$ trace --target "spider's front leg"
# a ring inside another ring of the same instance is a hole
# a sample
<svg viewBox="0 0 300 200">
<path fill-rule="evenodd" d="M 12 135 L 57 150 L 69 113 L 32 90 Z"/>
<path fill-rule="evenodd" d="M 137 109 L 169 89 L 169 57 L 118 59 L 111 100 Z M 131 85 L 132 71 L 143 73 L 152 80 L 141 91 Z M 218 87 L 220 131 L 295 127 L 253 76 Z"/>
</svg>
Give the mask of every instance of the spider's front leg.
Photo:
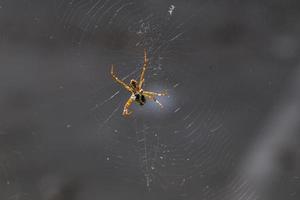
<svg viewBox="0 0 300 200">
<path fill-rule="evenodd" d="M 139 84 L 139 88 L 141 89 L 144 82 L 145 71 L 147 66 L 148 66 L 149 60 L 147 57 L 147 53 L 145 48 L 144 51 L 144 62 L 142 70 L 140 77 Z"/>
<path fill-rule="evenodd" d="M 121 85 L 127 90 L 130 92 L 131 92 L 131 88 L 125 83 L 116 76 L 114 72 L 114 65 L 112 65 L 111 68 L 111 75 L 114 80 Z"/>
<path fill-rule="evenodd" d="M 127 116 L 131 114 L 133 112 L 129 111 L 129 107 L 130 107 L 134 100 L 134 96 L 131 96 L 127 101 L 125 105 L 124 106 L 123 112 L 123 116 Z"/>
</svg>

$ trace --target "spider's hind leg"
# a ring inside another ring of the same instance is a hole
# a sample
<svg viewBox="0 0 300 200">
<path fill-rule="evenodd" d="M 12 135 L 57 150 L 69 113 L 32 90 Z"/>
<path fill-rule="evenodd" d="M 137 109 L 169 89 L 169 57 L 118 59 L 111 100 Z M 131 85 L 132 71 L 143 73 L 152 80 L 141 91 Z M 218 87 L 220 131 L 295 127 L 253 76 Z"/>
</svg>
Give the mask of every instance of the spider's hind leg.
<svg viewBox="0 0 300 200">
<path fill-rule="evenodd" d="M 155 98 L 153 99 L 155 102 L 156 103 L 162 108 L 163 108 L 163 105 Z"/>
<path fill-rule="evenodd" d="M 163 108 L 163 105 L 157 100 L 155 96 L 157 96 L 159 95 L 149 94 L 151 92 L 147 92 L 146 95 L 144 92 L 144 96 L 152 100 L 160 106 L 160 108 Z M 157 92 L 156 94 L 158 94 Z"/>
<path fill-rule="evenodd" d="M 133 111 L 129 111 L 129 107 L 130 107 L 134 100 L 134 97 L 131 96 L 128 100 L 124 106 L 123 112 L 123 116 L 127 116 L 131 114 L 132 112 Z"/>
<path fill-rule="evenodd" d="M 166 96 L 167 94 L 167 92 L 165 91 L 161 93 L 152 92 L 148 91 L 143 91 L 143 95 L 144 93 L 145 95 L 154 97 L 157 96 Z"/>
</svg>

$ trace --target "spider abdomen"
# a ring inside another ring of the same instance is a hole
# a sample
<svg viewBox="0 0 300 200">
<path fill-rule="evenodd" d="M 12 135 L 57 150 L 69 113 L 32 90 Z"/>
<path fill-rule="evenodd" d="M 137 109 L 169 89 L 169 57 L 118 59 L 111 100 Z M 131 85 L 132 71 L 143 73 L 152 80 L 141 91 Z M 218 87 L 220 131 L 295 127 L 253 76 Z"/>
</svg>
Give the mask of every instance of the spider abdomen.
<svg viewBox="0 0 300 200">
<path fill-rule="evenodd" d="M 141 106 L 145 104 L 146 103 L 146 99 L 144 95 L 139 93 L 136 93 L 135 96 L 135 101 L 139 103 Z"/>
</svg>

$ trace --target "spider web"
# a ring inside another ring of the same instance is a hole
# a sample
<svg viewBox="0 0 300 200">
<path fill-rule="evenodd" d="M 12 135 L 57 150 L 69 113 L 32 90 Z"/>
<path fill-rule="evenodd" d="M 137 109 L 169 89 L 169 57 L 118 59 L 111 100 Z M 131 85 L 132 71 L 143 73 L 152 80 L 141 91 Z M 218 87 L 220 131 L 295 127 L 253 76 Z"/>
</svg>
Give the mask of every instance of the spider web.
<svg viewBox="0 0 300 200">
<path fill-rule="evenodd" d="M 299 81 L 299 22 L 298 1 L 204 1 L 198 0 L 174 1 L 144 0 L 51 0 L 47 1 L 33 0 L 4 0 L 0 2 L 1 49 L 1 75 L 0 166 L 0 199 L 79 199 L 163 199 L 210 200 L 299 199 L 299 98 L 298 94 L 299 82 L 291 83 L 296 86 L 286 94 L 284 85 L 294 79 Z M 132 105 L 133 115 L 128 118 L 122 116 L 123 105 L 130 95 L 112 80 L 109 73 L 111 64 L 116 65 L 116 74 L 126 82 L 133 78 L 138 79 L 143 61 L 144 47 L 148 53 L 150 64 L 146 72 L 145 90 L 156 91 L 168 90 L 169 96 L 158 98 L 165 107 L 161 111 L 155 103 L 148 101 L 144 107 Z M 279 104 L 277 100 L 286 95 L 286 100 Z"/>
<path fill-rule="evenodd" d="M 187 16 L 179 11 L 190 8 L 190 4 L 185 5 L 169 4 L 157 10 L 138 1 L 120 0 L 93 0 L 89 1 L 79 0 L 66 1 L 58 1 L 56 5 L 59 17 L 66 28 L 71 30 L 75 28 L 77 32 L 73 34 L 74 42 L 77 46 L 78 54 L 82 54 L 90 48 L 96 49 L 94 42 L 102 45 L 101 37 L 108 37 L 102 33 L 106 32 L 116 40 L 124 44 L 112 43 L 98 49 L 102 59 L 106 59 L 98 76 L 98 80 L 105 79 L 98 83 L 96 78 L 91 82 L 92 96 L 90 111 L 99 125 L 96 130 L 99 135 L 99 139 L 106 139 L 105 149 L 107 153 L 106 160 L 113 166 L 126 174 L 127 170 L 136 172 L 134 177 L 124 175 L 124 181 L 137 183 L 145 188 L 149 193 L 161 191 L 165 194 L 171 192 L 168 196 L 186 199 L 224 199 L 229 190 L 236 199 L 257 199 L 256 195 L 244 179 L 235 175 L 234 170 L 237 166 L 235 162 L 243 152 L 236 152 L 239 147 L 235 145 L 238 140 L 233 130 L 228 129 L 228 124 L 234 123 L 231 117 L 235 115 L 235 110 L 243 110 L 251 115 L 259 113 L 250 103 L 241 101 L 230 104 L 219 103 L 226 98 L 226 85 L 227 79 L 221 75 L 225 71 L 210 65 L 211 72 L 207 74 L 211 79 L 198 80 L 205 77 L 195 75 L 192 68 L 182 61 L 182 67 L 173 68 L 172 55 L 177 54 L 185 55 L 194 54 L 193 50 L 182 50 L 185 42 L 192 33 L 187 28 L 195 16 L 199 15 L 198 11 Z M 127 82 L 131 77 L 138 78 L 143 60 L 142 52 L 145 47 L 148 51 L 150 64 L 146 72 L 146 80 L 145 87 L 156 90 L 167 89 L 171 95 L 166 100 L 160 98 L 166 109 L 160 113 L 151 105 L 142 109 L 133 106 L 133 116 L 127 119 L 121 117 L 122 109 L 127 97 L 110 78 L 108 73 L 110 64 L 115 64 L 118 76 Z M 199 85 L 210 85 L 199 92 L 194 86 L 195 79 Z M 92 69 L 91 63 L 85 63 L 86 70 Z M 193 90 L 197 90 L 197 96 L 188 96 L 194 94 Z M 124 34 L 125 40 L 119 40 Z M 235 84 L 240 84 L 242 80 L 238 80 Z M 197 185 L 197 189 L 193 189 L 192 185 Z M 94 54 L 91 59 L 96 59 Z M 130 151 L 130 155 L 124 152 Z"/>
<path fill-rule="evenodd" d="M 123 120 L 121 114 L 125 99 L 121 90 L 111 88 L 118 88 L 112 81 L 99 89 L 96 83 L 95 88 L 95 104 L 91 108 L 91 113 L 97 116 L 97 120 L 100 125 L 98 130 L 100 135 L 105 132 L 116 135 L 109 145 L 107 144 L 108 153 L 107 160 L 114 163 L 117 168 L 132 168 L 131 159 L 124 157 L 117 146 L 121 143 L 128 142 L 133 146 L 127 146 L 134 154 L 136 165 L 140 174 L 137 179 L 148 191 L 174 191 L 176 196 L 186 198 L 190 196 L 188 186 L 200 177 L 200 192 L 190 195 L 210 199 L 217 199 L 222 191 L 222 182 L 215 186 L 209 180 L 211 176 L 217 176 L 221 166 L 224 171 L 229 170 L 234 156 L 233 151 L 230 147 L 233 140 L 224 127 L 226 115 L 230 112 L 230 107 L 217 108 L 217 95 L 224 95 L 219 80 L 211 83 L 213 88 L 211 93 L 201 93 L 199 98 L 194 100 L 192 108 L 186 109 L 184 105 L 188 100 L 179 98 L 180 93 L 188 85 L 178 81 L 182 77 L 174 76 L 182 71 L 173 71 L 171 67 L 166 69 L 165 65 L 171 62 L 171 55 L 176 52 L 176 46 L 187 39 L 184 33 L 188 31 L 185 26 L 193 18 L 194 14 L 182 18 L 175 5 L 171 15 L 168 7 L 164 7 L 161 12 L 151 10 L 135 1 L 119 0 L 121 1 L 103 0 L 90 1 L 75 0 L 57 3 L 57 10 L 63 13 L 61 20 L 66 27 L 76 26 L 79 30 L 78 34 L 73 36 L 78 46 L 78 51 L 83 51 L 93 38 L 103 29 L 113 34 L 114 27 L 120 27 L 121 31 L 125 31 L 134 36 L 129 51 L 125 53 L 128 59 L 111 60 L 111 64 L 116 64 L 116 70 L 119 76 L 126 82 L 131 77 L 137 77 L 140 72 L 140 67 L 143 61 L 142 49 L 146 48 L 149 55 L 150 64 L 146 72 L 146 87 L 152 83 L 159 82 L 160 87 L 168 90 L 173 101 L 171 106 L 166 105 L 166 111 L 163 115 L 178 123 L 163 123 L 164 119 L 157 120 L 149 119 L 149 116 L 137 113 L 146 111 L 134 109 L 133 117 Z M 120 57 L 124 53 L 119 50 L 107 52 Z M 121 130 L 124 125 L 130 127 L 126 132 Z M 102 77 L 108 77 L 109 73 L 103 73 Z M 126 141 L 123 134 L 128 135 Z M 105 105 L 111 109 L 104 109 Z M 140 7 L 145 7 L 142 12 Z M 115 105 L 114 109 L 109 105 Z M 157 112 L 153 115 L 157 117 Z"/>
</svg>

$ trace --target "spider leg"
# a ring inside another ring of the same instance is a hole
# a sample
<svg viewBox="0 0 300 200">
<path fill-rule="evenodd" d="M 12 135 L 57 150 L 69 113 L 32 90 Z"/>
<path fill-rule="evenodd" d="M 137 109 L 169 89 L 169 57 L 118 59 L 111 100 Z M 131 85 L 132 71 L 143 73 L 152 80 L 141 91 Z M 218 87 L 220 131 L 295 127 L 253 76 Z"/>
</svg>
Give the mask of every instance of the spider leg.
<svg viewBox="0 0 300 200">
<path fill-rule="evenodd" d="M 144 62 L 142 70 L 140 77 L 139 84 L 139 88 L 141 89 L 144 82 L 145 71 L 149 61 L 147 57 L 147 53 L 145 48 L 144 51 Z"/>
<path fill-rule="evenodd" d="M 143 95 L 146 95 L 144 96 L 152 100 L 156 103 L 162 108 L 163 108 L 163 106 L 156 98 L 156 96 L 161 96 L 164 94 L 157 93 L 146 91 L 145 92 L 144 90 Z"/>
<path fill-rule="evenodd" d="M 125 105 L 124 106 L 123 112 L 123 116 L 127 116 L 131 114 L 132 112 L 133 111 L 129 111 L 129 107 L 130 107 L 134 100 L 134 98 L 132 95 L 127 101 Z"/>
<path fill-rule="evenodd" d="M 147 96 L 154 96 L 152 97 L 159 96 L 166 96 L 167 94 L 167 92 L 163 91 L 165 92 L 159 93 L 147 91 L 143 91 L 143 94 Z"/>
<path fill-rule="evenodd" d="M 120 84 L 126 89 L 131 92 L 131 88 L 125 83 L 116 76 L 114 72 L 114 65 L 112 65 L 111 68 L 111 75 L 114 80 L 118 83 Z"/>
<path fill-rule="evenodd" d="M 159 108 L 163 108 L 163 106 L 158 100 L 154 98 L 155 103 L 156 103 L 161 107 Z"/>
</svg>

